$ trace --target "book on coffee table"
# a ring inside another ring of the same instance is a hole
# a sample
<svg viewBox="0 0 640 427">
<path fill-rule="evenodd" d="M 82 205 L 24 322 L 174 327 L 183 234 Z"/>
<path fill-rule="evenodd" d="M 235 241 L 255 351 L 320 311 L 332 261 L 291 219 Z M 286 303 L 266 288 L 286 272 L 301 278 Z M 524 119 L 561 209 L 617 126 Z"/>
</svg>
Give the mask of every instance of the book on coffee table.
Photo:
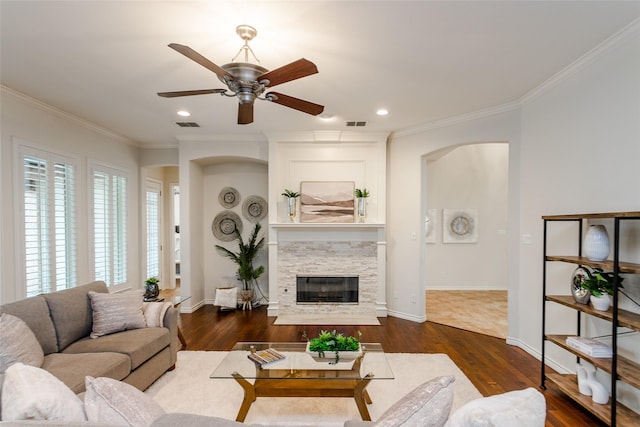
<svg viewBox="0 0 640 427">
<path fill-rule="evenodd" d="M 267 349 L 251 352 L 247 356 L 248 358 L 261 366 L 263 366 L 285 359 L 286 357 L 285 355 L 272 348 L 267 348 Z"/>
</svg>

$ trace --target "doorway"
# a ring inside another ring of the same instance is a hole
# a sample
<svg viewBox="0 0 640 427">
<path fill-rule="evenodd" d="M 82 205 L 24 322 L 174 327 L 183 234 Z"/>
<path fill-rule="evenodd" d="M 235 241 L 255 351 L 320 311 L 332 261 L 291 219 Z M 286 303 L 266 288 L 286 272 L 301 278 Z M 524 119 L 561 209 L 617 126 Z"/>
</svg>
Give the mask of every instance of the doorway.
<svg viewBox="0 0 640 427">
<path fill-rule="evenodd" d="M 508 213 L 508 144 L 499 142 L 469 144 L 446 148 L 426 156 L 424 177 L 426 181 L 425 220 L 426 312 L 427 320 L 506 339 L 508 286 L 508 242 L 507 235 Z"/>
</svg>

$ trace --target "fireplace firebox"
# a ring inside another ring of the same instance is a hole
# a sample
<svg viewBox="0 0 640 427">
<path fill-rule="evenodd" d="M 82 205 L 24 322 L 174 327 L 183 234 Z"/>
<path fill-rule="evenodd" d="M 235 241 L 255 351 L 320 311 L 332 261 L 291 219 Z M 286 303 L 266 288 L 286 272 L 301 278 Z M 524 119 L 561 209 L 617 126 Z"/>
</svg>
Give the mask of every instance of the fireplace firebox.
<svg viewBox="0 0 640 427">
<path fill-rule="evenodd" d="M 358 299 L 359 280 L 358 276 L 323 276 L 316 275 L 312 276 L 296 276 L 296 304 L 317 304 L 321 303 L 358 304 Z"/>
</svg>

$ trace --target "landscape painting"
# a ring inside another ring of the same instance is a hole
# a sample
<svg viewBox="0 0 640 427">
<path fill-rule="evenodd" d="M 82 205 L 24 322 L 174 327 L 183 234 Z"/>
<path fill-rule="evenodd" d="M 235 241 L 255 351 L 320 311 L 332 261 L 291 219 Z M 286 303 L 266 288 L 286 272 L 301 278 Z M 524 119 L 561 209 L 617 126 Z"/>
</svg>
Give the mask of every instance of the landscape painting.
<svg viewBox="0 0 640 427">
<path fill-rule="evenodd" d="M 300 221 L 304 223 L 353 223 L 355 219 L 354 210 L 354 182 L 350 181 L 302 181 L 300 189 L 300 209 L 301 213 L 300 217 Z"/>
</svg>

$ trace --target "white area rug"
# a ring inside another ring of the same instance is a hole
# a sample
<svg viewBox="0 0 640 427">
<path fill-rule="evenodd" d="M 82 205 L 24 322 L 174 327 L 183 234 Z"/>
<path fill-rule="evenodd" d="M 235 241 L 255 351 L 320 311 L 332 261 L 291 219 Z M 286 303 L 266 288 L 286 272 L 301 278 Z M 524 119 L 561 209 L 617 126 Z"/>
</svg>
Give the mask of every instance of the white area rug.
<svg viewBox="0 0 640 427">
<path fill-rule="evenodd" d="M 352 316 L 331 314 L 330 316 L 324 315 L 292 314 L 284 314 L 277 317 L 273 325 L 381 325 L 376 316 L 356 315 Z"/>
<path fill-rule="evenodd" d="M 210 379 L 209 376 L 227 352 L 181 351 L 178 355 L 176 370 L 167 373 L 145 392 L 151 396 L 168 412 L 180 412 L 222 417 L 234 421 L 243 398 L 242 388 L 232 379 Z M 454 399 L 452 411 L 471 400 L 482 396 L 478 391 L 446 354 L 421 354 L 389 353 L 387 356 L 395 376 L 395 380 L 372 380 L 367 389 L 373 401 L 368 408 L 373 421 L 394 403 L 418 385 L 434 377 L 444 375 L 454 375 L 456 379 Z M 258 398 L 252 405 L 245 421 L 246 424 L 256 423 L 286 425 L 341 426 L 347 419 L 361 419 L 355 403 L 352 398 Z"/>
</svg>

